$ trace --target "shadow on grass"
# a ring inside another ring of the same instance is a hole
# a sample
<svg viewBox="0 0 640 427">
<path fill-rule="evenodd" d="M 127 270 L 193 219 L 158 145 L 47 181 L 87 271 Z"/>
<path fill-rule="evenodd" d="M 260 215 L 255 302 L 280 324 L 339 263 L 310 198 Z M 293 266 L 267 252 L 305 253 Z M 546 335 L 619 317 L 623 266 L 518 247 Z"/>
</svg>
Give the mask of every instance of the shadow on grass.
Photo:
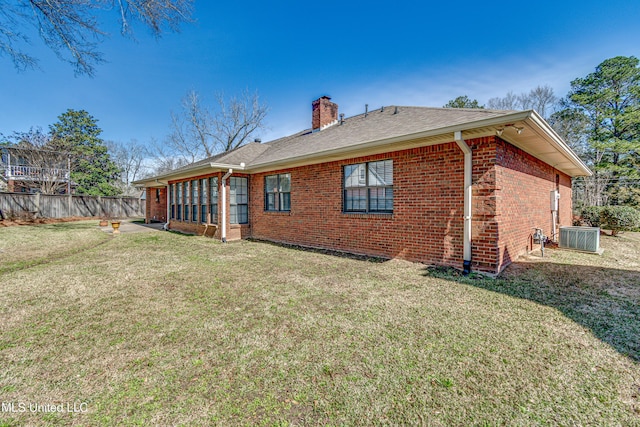
<svg viewBox="0 0 640 427">
<path fill-rule="evenodd" d="M 546 263 L 513 263 L 497 280 L 474 274 L 465 277 L 457 270 L 438 267 L 428 267 L 424 269 L 424 276 L 440 278 L 532 301 L 557 309 L 570 319 L 591 330 L 597 338 L 616 349 L 620 353 L 640 363 L 640 272 L 636 271 L 577 265 Z"/>
<path fill-rule="evenodd" d="M 342 258 L 351 259 L 376 263 L 382 263 L 390 260 L 388 258 L 378 257 L 352 253 L 327 249 L 304 246 L 258 239 L 254 238 L 249 238 L 248 241 L 260 242 L 261 243 L 286 248 L 301 251 L 328 255 Z"/>
</svg>

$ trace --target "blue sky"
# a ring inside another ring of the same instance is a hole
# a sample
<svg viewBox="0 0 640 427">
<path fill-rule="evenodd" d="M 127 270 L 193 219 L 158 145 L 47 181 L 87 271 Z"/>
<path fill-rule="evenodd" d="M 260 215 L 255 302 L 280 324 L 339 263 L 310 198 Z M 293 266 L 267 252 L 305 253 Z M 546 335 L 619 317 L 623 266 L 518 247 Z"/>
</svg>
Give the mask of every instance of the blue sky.
<svg viewBox="0 0 640 427">
<path fill-rule="evenodd" d="M 195 0 L 195 24 L 184 24 L 180 34 L 168 33 L 156 41 L 142 26 L 135 27 L 136 42 L 121 37 L 114 24 L 108 28 L 114 34 L 99 46 L 108 62 L 99 66 L 95 77 L 75 77 L 71 66 L 58 60 L 35 38 L 30 51 L 39 58 L 41 69 L 17 73 L 8 59 L 0 56 L 0 134 L 27 130 L 32 126 L 46 127 L 68 108 L 86 110 L 98 120 L 105 139 L 123 142 L 163 140 L 169 132 L 170 112 L 179 110 L 180 100 L 188 90 L 196 90 L 207 101 L 213 102 L 213 93 L 221 91 L 231 96 L 245 89 L 257 90 L 270 109 L 262 139 L 266 141 L 310 127 L 312 99 L 329 94 L 347 117 L 383 105 L 441 106 L 461 94 L 485 103 L 491 97 L 506 95 L 507 91 L 526 92 L 538 85 L 550 85 L 560 97 L 567 93 L 571 79 L 588 75 L 603 60 L 617 55 L 640 57 L 640 3 L 632 0 L 507 2 L 435 2 L 351 1 L 337 2 L 265 1 L 209 2 Z"/>
</svg>

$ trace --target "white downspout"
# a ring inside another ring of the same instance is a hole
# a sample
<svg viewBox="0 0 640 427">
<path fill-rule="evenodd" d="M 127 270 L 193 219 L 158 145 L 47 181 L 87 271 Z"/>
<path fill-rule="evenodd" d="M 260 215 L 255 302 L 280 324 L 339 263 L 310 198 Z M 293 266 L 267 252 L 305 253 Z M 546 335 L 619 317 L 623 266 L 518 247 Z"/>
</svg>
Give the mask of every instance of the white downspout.
<svg viewBox="0 0 640 427">
<path fill-rule="evenodd" d="M 221 224 L 221 239 L 223 243 L 226 243 L 226 181 L 233 172 L 233 169 L 230 168 L 226 174 L 222 178 L 221 198 L 222 200 L 222 208 L 221 217 L 222 215 Z"/>
<path fill-rule="evenodd" d="M 462 137 L 461 131 L 454 131 L 454 137 L 455 141 L 464 154 L 464 214 L 463 243 L 463 271 L 466 275 L 471 272 L 472 246 L 471 248 L 472 214 L 472 151 Z"/>
<path fill-rule="evenodd" d="M 166 218 L 165 227 L 168 229 L 171 218 L 171 202 L 170 197 L 171 193 L 170 188 L 171 184 L 167 183 L 166 190 Z"/>
</svg>

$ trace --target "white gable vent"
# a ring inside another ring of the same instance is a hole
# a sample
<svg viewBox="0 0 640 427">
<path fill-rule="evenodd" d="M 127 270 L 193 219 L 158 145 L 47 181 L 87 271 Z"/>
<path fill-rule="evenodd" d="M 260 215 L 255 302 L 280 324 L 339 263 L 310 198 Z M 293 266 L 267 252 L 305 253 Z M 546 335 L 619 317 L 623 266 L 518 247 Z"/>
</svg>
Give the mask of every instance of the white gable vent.
<svg viewBox="0 0 640 427">
<path fill-rule="evenodd" d="M 559 247 L 564 248 L 590 252 L 601 253 L 599 245 L 600 228 L 596 227 L 565 226 L 567 227 L 560 227 L 560 232 Z"/>
</svg>

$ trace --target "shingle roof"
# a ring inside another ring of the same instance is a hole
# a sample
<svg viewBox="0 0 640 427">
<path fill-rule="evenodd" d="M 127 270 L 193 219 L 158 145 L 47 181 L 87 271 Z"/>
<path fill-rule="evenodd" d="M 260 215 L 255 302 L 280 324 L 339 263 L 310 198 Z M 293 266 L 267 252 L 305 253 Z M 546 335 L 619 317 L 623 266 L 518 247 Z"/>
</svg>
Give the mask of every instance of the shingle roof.
<svg viewBox="0 0 640 427">
<path fill-rule="evenodd" d="M 317 153 L 341 147 L 346 147 L 372 141 L 396 137 L 501 116 L 515 112 L 506 110 L 464 109 L 390 106 L 344 119 L 343 123 L 337 123 L 320 131 L 314 132 L 310 129 L 262 144 L 253 142 L 226 153 L 216 155 L 175 170 L 174 172 L 191 169 L 212 163 L 229 164 L 229 165 L 245 163 L 248 167 Z"/>
<path fill-rule="evenodd" d="M 244 162 L 252 166 L 299 157 L 334 149 L 358 145 L 366 142 L 380 140 L 412 134 L 506 115 L 515 112 L 503 110 L 441 108 L 419 107 L 402 107 L 390 106 L 345 119 L 342 124 L 337 123 L 321 131 L 313 132 L 309 130 L 290 136 L 265 143 L 269 148 L 251 162 Z"/>
<path fill-rule="evenodd" d="M 202 166 L 207 166 L 213 163 L 227 164 L 231 165 L 243 163 L 248 163 L 265 151 L 268 147 L 264 144 L 253 142 L 244 145 L 228 152 L 221 153 L 173 170 L 171 173 L 178 173 L 191 170 L 196 169 Z"/>
<path fill-rule="evenodd" d="M 558 166 L 559 169 L 567 169 L 572 176 L 589 173 L 588 169 L 536 112 L 527 111 L 393 106 L 389 106 L 351 117 L 319 131 L 305 130 L 295 134 L 265 143 L 249 143 L 232 151 L 207 158 L 158 177 L 141 181 L 145 182 L 160 178 L 173 178 L 198 169 L 210 168 L 212 164 L 223 165 L 239 165 L 244 162 L 245 169 L 269 168 L 273 165 L 285 165 L 301 159 L 322 159 L 325 154 L 341 150 L 356 150 L 372 143 L 383 142 L 397 138 L 409 139 L 412 135 L 439 134 L 453 134 L 451 129 L 460 130 L 474 128 L 483 128 L 483 132 L 495 134 L 495 126 L 505 126 L 513 120 L 529 121 L 532 125 L 544 127 L 542 134 L 535 132 L 528 132 L 527 141 L 520 145 L 514 138 L 510 142 L 543 159 L 568 166 Z M 493 130 L 487 130 L 488 123 L 494 126 Z M 548 158 L 550 151 L 556 158 Z M 544 153 L 534 152 L 543 148 Z"/>
</svg>

